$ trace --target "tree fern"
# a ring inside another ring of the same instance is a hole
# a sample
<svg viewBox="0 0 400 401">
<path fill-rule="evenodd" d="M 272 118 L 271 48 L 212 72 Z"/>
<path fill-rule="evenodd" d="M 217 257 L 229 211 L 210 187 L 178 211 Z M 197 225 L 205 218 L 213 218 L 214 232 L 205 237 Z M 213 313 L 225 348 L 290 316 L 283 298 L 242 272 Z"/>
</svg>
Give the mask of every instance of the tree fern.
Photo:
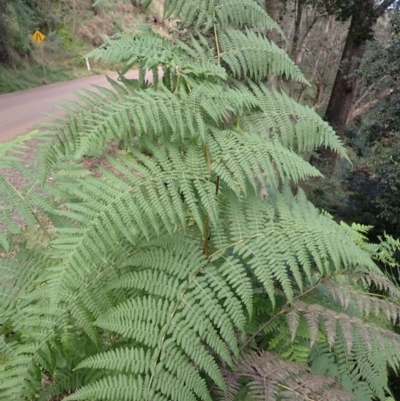
<svg viewBox="0 0 400 401">
<path fill-rule="evenodd" d="M 346 157 L 345 149 L 333 130 L 310 109 L 298 104 L 282 91 L 270 88 L 267 79 L 273 75 L 282 86 L 285 80 L 307 81 L 286 54 L 268 39 L 268 30 L 279 28 L 254 0 L 165 0 L 165 17 L 180 18 L 187 34 L 167 39 L 142 26 L 129 33 L 116 35 L 89 56 L 122 68 L 118 81 L 109 80 L 112 89 L 99 88 L 77 94 L 79 101 L 65 103 L 66 116 L 47 125 L 40 134 L 43 144 L 37 166 L 30 171 L 18 165 L 19 144 L 3 145 L 1 168 L 18 168 L 29 182 L 16 203 L 15 189 L 3 176 L 0 182 L 7 234 L 0 236 L 1 245 L 11 252 L 0 259 L 0 400 L 49 400 L 55 397 L 71 400 L 240 400 L 313 398 L 347 400 L 383 399 L 390 395 L 386 370 L 399 368 L 400 341 L 392 326 L 398 324 L 400 291 L 378 268 L 375 261 L 392 265 L 397 242 L 388 238 L 384 246 L 366 243 L 366 227 L 337 224 L 330 215 L 313 207 L 297 183 L 322 174 L 301 157 L 323 145 Z M 14 222 L 16 211 L 33 230 L 39 226 L 48 238 L 44 242 L 28 236 L 12 237 L 22 231 Z M 139 66 L 139 78 L 131 81 L 123 75 L 134 66 Z M 152 74 L 152 82 L 145 80 L 148 69 Z"/>
</svg>

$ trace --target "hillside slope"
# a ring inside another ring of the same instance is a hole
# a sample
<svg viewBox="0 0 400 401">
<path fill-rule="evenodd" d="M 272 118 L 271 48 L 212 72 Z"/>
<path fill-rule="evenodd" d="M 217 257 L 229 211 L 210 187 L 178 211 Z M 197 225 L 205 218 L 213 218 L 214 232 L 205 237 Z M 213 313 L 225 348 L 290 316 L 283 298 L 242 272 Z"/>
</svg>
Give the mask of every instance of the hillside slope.
<svg viewBox="0 0 400 401">
<path fill-rule="evenodd" d="M 137 23 L 150 22 L 159 30 L 163 30 L 162 11 L 163 0 L 155 1 L 151 8 L 147 10 L 130 0 L 117 0 L 93 6 L 94 0 L 61 0 L 57 1 L 37 0 L 34 6 L 28 6 L 26 2 L 20 0 L 0 1 L 0 58 L 0 93 L 6 93 L 54 82 L 63 81 L 82 76 L 103 73 L 105 68 L 101 63 L 91 64 L 89 72 L 84 57 L 85 53 L 98 46 L 107 38 L 118 32 L 132 29 Z M 38 29 L 47 37 L 39 47 L 31 38 L 32 33 Z"/>
</svg>

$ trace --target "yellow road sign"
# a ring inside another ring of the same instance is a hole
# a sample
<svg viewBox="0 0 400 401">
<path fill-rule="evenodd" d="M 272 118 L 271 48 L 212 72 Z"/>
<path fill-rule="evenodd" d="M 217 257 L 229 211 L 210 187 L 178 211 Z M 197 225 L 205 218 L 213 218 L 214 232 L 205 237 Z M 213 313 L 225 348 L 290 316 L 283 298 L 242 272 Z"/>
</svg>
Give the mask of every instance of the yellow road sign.
<svg viewBox="0 0 400 401">
<path fill-rule="evenodd" d="M 45 38 L 45 35 L 41 32 L 37 30 L 37 31 L 34 32 L 32 36 L 32 39 L 35 41 L 39 44 L 41 44 Z"/>
</svg>

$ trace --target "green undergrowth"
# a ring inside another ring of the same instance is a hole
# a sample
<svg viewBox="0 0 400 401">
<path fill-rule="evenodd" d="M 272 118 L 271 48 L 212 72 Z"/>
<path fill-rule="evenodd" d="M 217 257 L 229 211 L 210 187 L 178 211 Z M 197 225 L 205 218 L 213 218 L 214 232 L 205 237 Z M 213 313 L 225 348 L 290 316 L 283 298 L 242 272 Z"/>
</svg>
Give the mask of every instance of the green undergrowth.
<svg viewBox="0 0 400 401">
<path fill-rule="evenodd" d="M 0 93 L 8 93 L 27 89 L 47 84 L 65 81 L 79 77 L 88 76 L 94 74 L 86 70 L 78 68 L 74 70 L 66 69 L 59 65 L 46 66 L 46 74 L 43 73 L 43 69 L 41 65 L 34 65 L 32 66 L 24 66 L 23 68 L 9 69 L 0 66 Z"/>
<path fill-rule="evenodd" d="M 91 62 L 91 71 L 88 71 L 84 55 L 101 45 L 106 39 L 116 33 L 131 30 L 133 25 L 137 22 L 142 22 L 145 18 L 144 9 L 136 7 L 126 0 L 118 0 L 112 5 L 106 3 L 96 7 L 96 12 L 92 7 L 91 2 L 87 0 L 82 0 L 76 3 L 75 15 L 72 8 L 63 9 L 60 5 L 54 4 L 40 15 L 41 24 L 48 28 L 27 27 L 23 34 L 25 46 L 23 51 L 18 47 L 9 47 L 9 65 L 0 63 L 0 94 L 13 92 L 52 83 L 65 81 L 77 78 L 106 73 L 108 69 L 102 62 L 95 63 Z M 42 48 L 30 39 L 30 35 L 35 29 L 39 29 L 47 36 L 42 44 Z M 43 69 L 42 55 L 42 49 L 45 65 L 45 73 Z"/>
<path fill-rule="evenodd" d="M 85 52 L 91 50 L 91 47 L 82 43 L 78 44 L 74 44 L 71 51 L 58 51 L 51 50 L 50 45 L 44 48 L 44 56 L 45 72 L 44 70 L 38 45 L 33 51 L 29 61 L 20 60 L 14 67 L 8 68 L 0 64 L 0 93 L 8 93 L 31 88 L 52 83 L 66 81 L 81 77 L 103 74 L 106 70 L 102 64 L 91 65 L 91 71 L 88 71 L 84 57 Z"/>
</svg>

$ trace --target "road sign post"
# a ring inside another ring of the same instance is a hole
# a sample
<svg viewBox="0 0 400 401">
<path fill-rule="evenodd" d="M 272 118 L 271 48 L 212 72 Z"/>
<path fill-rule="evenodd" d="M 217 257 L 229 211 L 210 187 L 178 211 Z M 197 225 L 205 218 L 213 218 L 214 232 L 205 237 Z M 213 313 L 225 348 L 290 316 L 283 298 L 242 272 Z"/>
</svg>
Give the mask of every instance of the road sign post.
<svg viewBox="0 0 400 401">
<path fill-rule="evenodd" d="M 42 63 L 44 75 L 46 75 L 45 61 L 44 58 L 43 47 L 42 43 L 45 39 L 45 35 L 41 32 L 37 30 L 32 34 L 32 39 L 39 45 L 41 54 Z"/>
</svg>

